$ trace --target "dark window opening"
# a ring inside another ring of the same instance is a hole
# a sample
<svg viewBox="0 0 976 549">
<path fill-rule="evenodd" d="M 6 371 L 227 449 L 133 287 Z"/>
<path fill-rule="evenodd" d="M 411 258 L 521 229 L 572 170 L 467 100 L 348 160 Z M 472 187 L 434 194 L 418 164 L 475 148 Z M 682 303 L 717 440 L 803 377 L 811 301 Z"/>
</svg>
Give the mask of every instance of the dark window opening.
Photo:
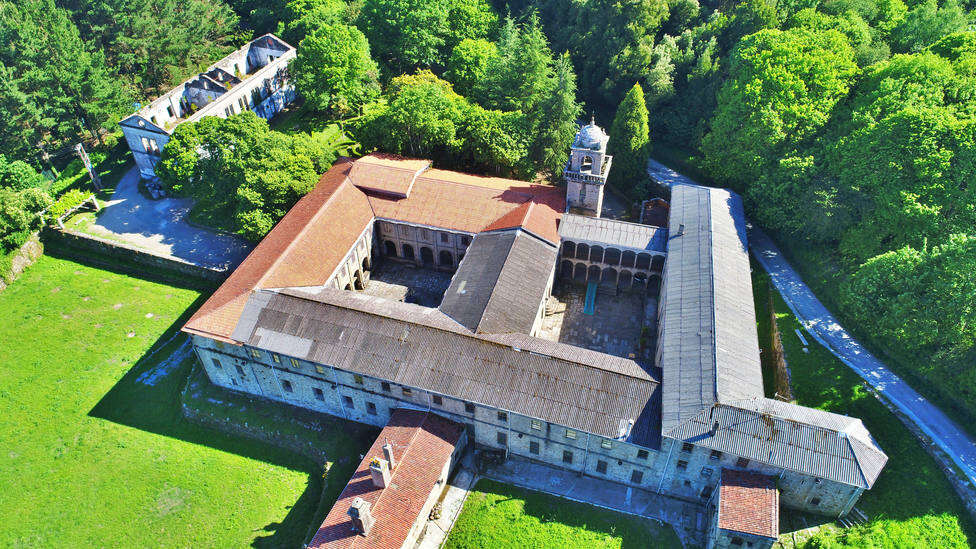
<svg viewBox="0 0 976 549">
<path fill-rule="evenodd" d="M 506 422 L 508 418 L 507 413 L 503 411 L 498 411 L 497 416 L 499 421 L 501 421 Z"/>
<path fill-rule="evenodd" d="M 598 460 L 596 468 L 597 473 L 606 474 L 607 470 L 607 462 L 602 460 Z"/>
<path fill-rule="evenodd" d="M 720 451 L 716 450 L 712 450 L 710 454 L 710 460 L 714 461 L 719 460 L 723 457 L 723 453 Z"/>
<path fill-rule="evenodd" d="M 535 441 L 531 441 L 529 447 L 530 454 L 531 453 L 536 455 L 540 454 L 540 447 L 539 443 Z"/>
<path fill-rule="evenodd" d="M 649 457 L 649 452 L 646 450 L 638 450 L 637 454 L 637 458 L 640 459 L 645 460 Z"/>
<path fill-rule="evenodd" d="M 282 386 L 285 392 L 293 392 L 293 388 L 291 382 L 287 380 L 282 380 Z"/>
<path fill-rule="evenodd" d="M 818 506 L 820 504 L 821 500 L 820 498 L 815 497 L 810 500 L 810 504 L 814 506 Z"/>
<path fill-rule="evenodd" d="M 506 446 L 507 444 L 507 434 L 504 432 L 497 432 L 496 435 L 496 440 L 498 444 L 502 446 Z"/>
<path fill-rule="evenodd" d="M 630 482 L 636 484 L 641 484 L 643 477 L 643 472 L 636 469 L 632 471 Z"/>
<path fill-rule="evenodd" d="M 218 369 L 222 369 L 222 366 L 219 360 L 215 358 L 212 358 L 213 365 Z"/>
<path fill-rule="evenodd" d="M 701 491 L 700 495 L 701 499 L 705 499 L 709 498 L 713 490 L 711 486 L 705 486 Z"/>
<path fill-rule="evenodd" d="M 313 392 L 316 399 L 320 401 L 324 401 L 324 392 L 319 388 L 313 388 Z"/>
<path fill-rule="evenodd" d="M 345 407 L 352 409 L 354 406 L 353 399 L 349 396 L 343 396 L 343 400 Z"/>
<path fill-rule="evenodd" d="M 565 463 L 572 464 L 573 460 L 573 453 L 572 451 L 564 450 L 563 452 L 562 461 Z"/>
<path fill-rule="evenodd" d="M 693 444 L 685 442 L 686 443 L 683 443 L 681 451 L 686 453 L 690 453 L 692 452 L 694 448 Z"/>
<path fill-rule="evenodd" d="M 390 383 L 386 382 L 382 382 L 381 384 L 382 390 L 386 392 L 390 392 L 391 388 Z"/>
<path fill-rule="evenodd" d="M 434 395 L 433 394 L 432 399 L 433 404 L 440 406 L 443 405 L 443 400 L 441 396 L 439 395 Z"/>
<path fill-rule="evenodd" d="M 473 403 L 467 402 L 465 404 L 465 412 L 471 414 L 475 413 L 475 407 Z"/>
<path fill-rule="evenodd" d="M 405 387 L 404 387 L 400 390 L 402 391 L 402 395 L 408 397 L 412 396 L 412 389 Z"/>
<path fill-rule="evenodd" d="M 736 467 L 742 468 L 746 468 L 750 465 L 750 460 L 746 458 L 739 457 L 736 462 Z"/>
<path fill-rule="evenodd" d="M 372 415 L 377 415 L 377 409 L 375 403 L 371 402 L 367 402 L 367 412 Z"/>
<path fill-rule="evenodd" d="M 678 460 L 677 464 L 676 466 L 678 470 L 687 470 L 689 463 L 688 461 L 684 460 Z"/>
<path fill-rule="evenodd" d="M 239 375 L 243 377 L 246 376 L 246 375 L 243 369 L 240 365 L 235 365 L 237 371 Z"/>
</svg>

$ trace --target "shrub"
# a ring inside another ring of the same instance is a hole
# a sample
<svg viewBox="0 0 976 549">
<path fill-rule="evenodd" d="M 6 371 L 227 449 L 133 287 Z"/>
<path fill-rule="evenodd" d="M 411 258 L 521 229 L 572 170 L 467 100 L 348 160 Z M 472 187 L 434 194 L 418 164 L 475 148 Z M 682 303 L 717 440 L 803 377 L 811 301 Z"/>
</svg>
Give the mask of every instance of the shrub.
<svg viewBox="0 0 976 549">
<path fill-rule="evenodd" d="M 92 193 L 84 191 L 80 189 L 72 189 L 57 199 L 47 211 L 47 217 L 52 223 L 60 217 L 83 202 L 90 197 Z"/>
</svg>

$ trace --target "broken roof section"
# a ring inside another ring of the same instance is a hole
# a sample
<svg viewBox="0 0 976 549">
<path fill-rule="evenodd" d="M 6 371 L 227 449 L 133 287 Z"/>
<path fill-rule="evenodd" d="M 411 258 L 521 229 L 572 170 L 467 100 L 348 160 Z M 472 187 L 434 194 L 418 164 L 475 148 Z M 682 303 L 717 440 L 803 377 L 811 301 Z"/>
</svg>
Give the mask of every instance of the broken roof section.
<svg viewBox="0 0 976 549">
<path fill-rule="evenodd" d="M 438 308 L 471 331 L 482 333 L 531 333 L 544 299 L 555 267 L 557 247 L 520 229 L 480 233 L 473 239 Z"/>
</svg>

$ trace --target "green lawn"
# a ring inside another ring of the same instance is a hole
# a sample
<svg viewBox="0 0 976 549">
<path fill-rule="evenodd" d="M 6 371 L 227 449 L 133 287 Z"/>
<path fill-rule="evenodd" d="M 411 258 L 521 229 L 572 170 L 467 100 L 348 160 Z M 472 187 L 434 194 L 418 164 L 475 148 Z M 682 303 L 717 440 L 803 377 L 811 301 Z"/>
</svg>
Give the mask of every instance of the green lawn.
<svg viewBox="0 0 976 549">
<path fill-rule="evenodd" d="M 169 357 L 184 344 L 182 335 L 167 344 L 153 357 L 140 359 L 153 347 L 169 341 L 201 298 L 196 291 L 167 286 L 46 256 L 0 295 L 0 490 L 0 547 L 204 546 L 208 547 L 297 546 L 303 541 L 320 496 L 321 481 L 317 466 L 309 461 L 264 445 L 220 435 L 181 420 L 178 393 L 192 360 Z"/>
<path fill-rule="evenodd" d="M 893 547 L 902 548 L 969 547 L 969 540 L 976 539 L 976 528 L 940 468 L 898 418 L 865 389 L 860 378 L 808 335 L 809 353 L 803 352 L 801 343 L 794 332 L 800 325 L 777 292 L 773 291 L 773 303 L 791 375 L 793 392 L 799 404 L 861 418 L 890 459 L 873 488 L 863 495 L 857 506 L 872 518 L 868 524 L 845 531 L 827 527 L 807 545 L 814 547 Z M 769 347 L 769 278 L 759 265 L 753 264 L 753 282 L 761 346 Z M 781 531 L 785 534 L 781 539 L 788 547 L 793 545 L 789 532 L 824 519 L 790 513 L 782 516 Z"/>
<path fill-rule="evenodd" d="M 646 519 L 642 519 L 489 480 L 483 479 L 478 482 L 470 493 L 444 547 L 448 549 L 503 548 L 523 549 L 536 548 L 620 548 L 624 549 L 651 547 L 658 548 L 681 547 L 679 540 L 671 528 Z"/>
</svg>

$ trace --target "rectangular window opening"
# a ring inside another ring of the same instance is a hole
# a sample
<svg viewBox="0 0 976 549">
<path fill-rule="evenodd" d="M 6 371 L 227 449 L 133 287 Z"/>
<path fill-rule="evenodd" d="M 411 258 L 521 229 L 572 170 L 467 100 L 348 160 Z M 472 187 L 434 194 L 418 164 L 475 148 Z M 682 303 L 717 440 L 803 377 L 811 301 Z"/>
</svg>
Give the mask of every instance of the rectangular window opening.
<svg viewBox="0 0 976 549">
<path fill-rule="evenodd" d="M 324 401 L 324 393 L 322 389 L 315 387 L 317 388 L 313 388 L 313 392 L 316 399 L 320 401 Z"/>
<path fill-rule="evenodd" d="M 539 455 L 540 453 L 540 445 L 538 442 L 534 441 L 530 441 L 529 448 L 530 453 L 535 455 Z"/>
<path fill-rule="evenodd" d="M 564 450 L 563 452 L 562 461 L 565 463 L 572 464 L 573 462 L 573 453 L 572 451 Z"/>
<path fill-rule="evenodd" d="M 607 472 L 607 462 L 603 460 L 598 460 L 596 468 L 596 471 L 601 474 L 606 474 Z"/>
<path fill-rule="evenodd" d="M 343 402 L 345 407 L 348 408 L 352 409 L 354 408 L 354 404 L 353 399 L 349 396 L 343 396 Z"/>
<path fill-rule="evenodd" d="M 630 482 L 634 484 L 641 484 L 643 477 L 643 471 L 636 469 L 632 471 Z"/>
<path fill-rule="evenodd" d="M 281 380 L 282 386 L 285 392 L 289 392 L 289 393 L 293 392 L 293 390 L 292 383 L 288 380 Z"/>
<path fill-rule="evenodd" d="M 377 415 L 377 408 L 374 402 L 367 402 L 367 412 L 371 415 Z"/>
<path fill-rule="evenodd" d="M 443 398 L 439 395 L 434 395 L 433 394 L 432 399 L 433 404 L 440 406 L 443 405 Z"/>
</svg>

